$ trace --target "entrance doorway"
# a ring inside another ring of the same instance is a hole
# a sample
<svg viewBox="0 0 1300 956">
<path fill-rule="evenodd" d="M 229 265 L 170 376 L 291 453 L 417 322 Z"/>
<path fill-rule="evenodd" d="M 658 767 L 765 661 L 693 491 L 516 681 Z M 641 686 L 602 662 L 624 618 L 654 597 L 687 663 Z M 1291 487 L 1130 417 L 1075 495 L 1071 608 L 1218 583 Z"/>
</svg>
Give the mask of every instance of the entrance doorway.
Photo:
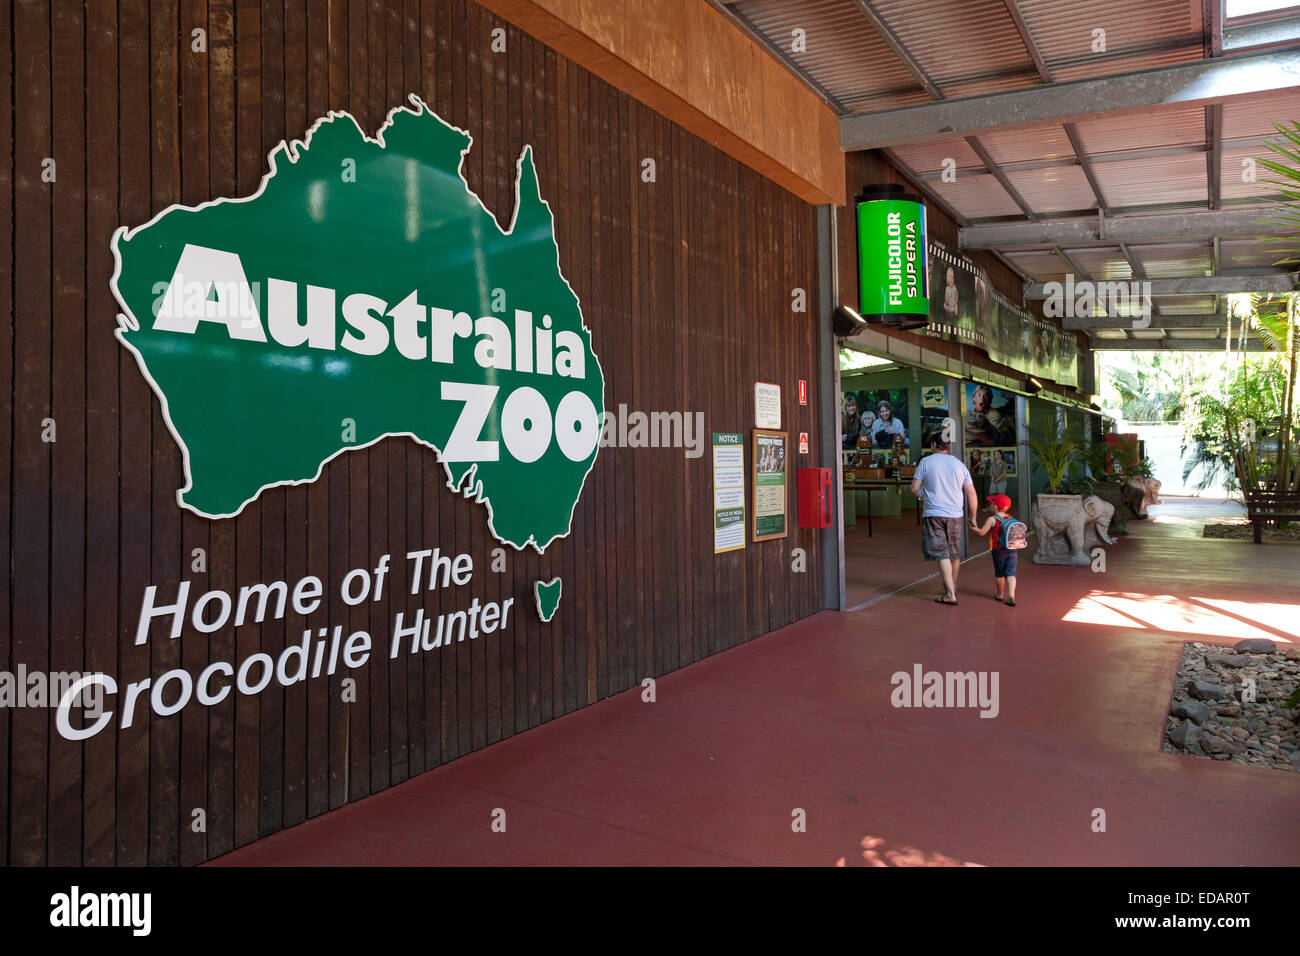
<svg viewBox="0 0 1300 956">
<path fill-rule="evenodd" d="M 845 609 L 858 610 L 938 573 L 937 565 L 922 555 L 919 500 L 909 490 L 918 462 L 929 453 L 930 439 L 948 429 L 951 453 L 968 464 L 983 517 L 988 495 L 1002 493 L 1012 499 L 1012 512 L 1027 522 L 1028 511 L 1019 507 L 1028 494 L 1027 457 L 1024 442 L 1024 395 L 981 383 L 962 380 L 891 358 L 848 349 L 841 354 L 841 399 L 842 511 L 844 522 Z M 987 538 L 965 535 L 965 558 L 976 558 L 989 550 Z"/>
</svg>

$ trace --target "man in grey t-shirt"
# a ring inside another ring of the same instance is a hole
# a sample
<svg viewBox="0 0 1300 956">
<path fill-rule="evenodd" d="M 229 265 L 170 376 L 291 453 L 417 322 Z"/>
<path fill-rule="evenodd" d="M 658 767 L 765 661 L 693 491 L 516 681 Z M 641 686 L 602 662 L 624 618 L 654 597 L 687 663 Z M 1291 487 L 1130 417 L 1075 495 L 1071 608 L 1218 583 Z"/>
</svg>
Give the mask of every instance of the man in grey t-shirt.
<svg viewBox="0 0 1300 956">
<path fill-rule="evenodd" d="M 950 443 L 936 435 L 930 442 L 933 454 L 919 461 L 911 487 L 912 493 L 923 500 L 923 552 L 926 559 L 938 561 L 945 593 L 936 601 L 950 605 L 957 605 L 956 592 L 965 522 L 963 504 L 968 505 L 972 516 L 977 513 L 978 503 L 971 475 L 965 464 L 950 454 Z"/>
</svg>

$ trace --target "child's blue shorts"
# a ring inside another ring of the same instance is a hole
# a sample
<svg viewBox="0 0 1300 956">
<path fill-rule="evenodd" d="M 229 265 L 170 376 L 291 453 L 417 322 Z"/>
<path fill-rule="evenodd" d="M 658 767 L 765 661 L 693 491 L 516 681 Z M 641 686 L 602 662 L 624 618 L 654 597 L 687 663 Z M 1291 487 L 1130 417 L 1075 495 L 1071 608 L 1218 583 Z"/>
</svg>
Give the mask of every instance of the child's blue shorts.
<svg viewBox="0 0 1300 956">
<path fill-rule="evenodd" d="M 995 577 L 1001 578 L 1017 576 L 1017 570 L 1018 554 L 1016 550 L 1003 548 L 992 548 L 992 555 Z"/>
</svg>

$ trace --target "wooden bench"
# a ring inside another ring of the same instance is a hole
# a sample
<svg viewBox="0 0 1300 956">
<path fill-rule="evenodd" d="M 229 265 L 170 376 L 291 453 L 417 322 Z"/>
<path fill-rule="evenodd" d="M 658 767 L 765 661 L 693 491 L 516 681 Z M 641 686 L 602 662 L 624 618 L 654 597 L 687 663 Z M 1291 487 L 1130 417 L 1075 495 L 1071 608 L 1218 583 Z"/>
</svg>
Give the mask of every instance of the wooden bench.
<svg viewBox="0 0 1300 956">
<path fill-rule="evenodd" d="M 1262 529 L 1264 522 L 1272 520 L 1300 520 L 1300 492 L 1268 490 L 1245 491 L 1245 500 L 1249 519 L 1253 526 L 1254 543 L 1262 543 Z"/>
</svg>

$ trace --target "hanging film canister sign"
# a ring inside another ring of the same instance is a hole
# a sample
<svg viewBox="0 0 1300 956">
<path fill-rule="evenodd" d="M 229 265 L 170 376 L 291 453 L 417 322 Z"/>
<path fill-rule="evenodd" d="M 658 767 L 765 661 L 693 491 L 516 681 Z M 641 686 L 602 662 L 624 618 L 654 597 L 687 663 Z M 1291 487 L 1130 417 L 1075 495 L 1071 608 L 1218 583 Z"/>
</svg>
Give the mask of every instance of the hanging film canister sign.
<svg viewBox="0 0 1300 956">
<path fill-rule="evenodd" d="M 929 309 L 925 207 L 919 197 L 908 193 L 899 185 L 868 186 L 857 199 L 860 313 L 867 322 L 909 328 L 925 327 L 929 321 Z"/>
</svg>

